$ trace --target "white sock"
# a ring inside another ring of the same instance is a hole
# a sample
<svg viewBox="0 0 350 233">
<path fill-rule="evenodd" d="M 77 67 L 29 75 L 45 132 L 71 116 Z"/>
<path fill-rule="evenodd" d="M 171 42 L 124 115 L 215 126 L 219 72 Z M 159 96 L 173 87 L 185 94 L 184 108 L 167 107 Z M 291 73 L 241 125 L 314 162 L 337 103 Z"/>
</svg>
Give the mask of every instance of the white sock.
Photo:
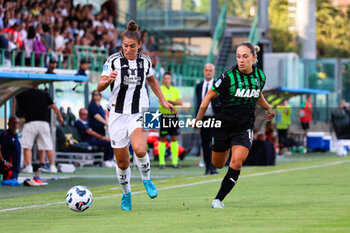
<svg viewBox="0 0 350 233">
<path fill-rule="evenodd" d="M 146 155 L 144 157 L 140 158 L 136 156 L 136 163 L 139 169 L 141 174 L 142 180 L 146 180 L 150 179 L 150 173 L 151 169 L 150 165 L 150 161 L 148 153 L 146 153 Z"/>
<path fill-rule="evenodd" d="M 130 180 L 131 178 L 131 171 L 129 166 L 126 170 L 121 170 L 117 165 L 116 167 L 116 171 L 118 180 L 120 185 L 122 189 L 124 194 L 131 192 Z"/>
</svg>

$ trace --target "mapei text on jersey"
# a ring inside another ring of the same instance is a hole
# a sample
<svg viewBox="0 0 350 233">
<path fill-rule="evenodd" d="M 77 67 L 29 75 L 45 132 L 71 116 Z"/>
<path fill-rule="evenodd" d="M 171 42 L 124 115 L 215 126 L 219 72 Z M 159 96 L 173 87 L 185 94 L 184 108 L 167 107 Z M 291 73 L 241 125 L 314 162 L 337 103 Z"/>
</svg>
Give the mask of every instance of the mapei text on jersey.
<svg viewBox="0 0 350 233">
<path fill-rule="evenodd" d="M 245 97 L 252 98 L 250 97 L 258 98 L 260 93 L 260 90 L 255 90 L 245 89 L 239 90 L 241 89 L 237 89 L 235 95 L 235 97 Z"/>
</svg>

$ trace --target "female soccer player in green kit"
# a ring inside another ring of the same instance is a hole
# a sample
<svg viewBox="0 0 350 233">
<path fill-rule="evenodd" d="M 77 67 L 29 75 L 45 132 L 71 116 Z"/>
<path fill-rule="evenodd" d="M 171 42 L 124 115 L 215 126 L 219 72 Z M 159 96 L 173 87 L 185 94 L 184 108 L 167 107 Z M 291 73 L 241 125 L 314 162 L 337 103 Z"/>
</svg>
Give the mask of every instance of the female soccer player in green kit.
<svg viewBox="0 0 350 233">
<path fill-rule="evenodd" d="M 214 128 L 214 139 L 212 157 L 212 164 L 218 168 L 223 168 L 229 156 L 230 148 L 232 152 L 232 154 L 228 170 L 221 184 L 221 186 L 215 198 L 211 203 L 212 208 L 224 208 L 223 200 L 236 184 L 243 164 L 247 157 L 253 141 L 253 132 L 255 117 L 254 112 L 257 103 L 268 111 L 264 118 L 269 121 L 276 115 L 262 94 L 266 79 L 265 74 L 258 68 L 253 65 L 257 62 L 257 53 L 261 49 L 248 42 L 239 44 L 236 53 L 237 65 L 231 69 L 221 74 L 203 100 L 196 118 L 196 122 L 202 120 L 204 114 L 211 100 L 220 96 L 221 104 L 219 112 L 216 119 L 222 121 L 221 128 Z"/>
</svg>

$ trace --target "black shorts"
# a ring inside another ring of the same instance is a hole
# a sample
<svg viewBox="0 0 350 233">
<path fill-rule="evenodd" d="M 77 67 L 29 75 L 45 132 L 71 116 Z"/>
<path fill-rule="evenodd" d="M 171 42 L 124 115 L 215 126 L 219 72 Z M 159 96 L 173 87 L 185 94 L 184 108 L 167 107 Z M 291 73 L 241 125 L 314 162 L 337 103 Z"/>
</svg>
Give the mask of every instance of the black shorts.
<svg viewBox="0 0 350 233">
<path fill-rule="evenodd" d="M 309 129 L 309 123 L 307 122 L 301 122 L 302 129 L 305 130 Z"/>
<path fill-rule="evenodd" d="M 180 129 L 179 131 L 178 118 L 176 115 L 170 114 L 162 114 L 161 117 L 160 131 L 159 132 L 160 137 L 163 137 L 168 135 L 172 136 L 176 136 L 179 135 Z"/>
<path fill-rule="evenodd" d="M 213 151 L 216 152 L 223 152 L 229 149 L 233 146 L 238 145 L 243 146 L 249 149 L 250 150 L 252 145 L 253 137 L 253 129 L 244 130 L 238 131 L 232 131 L 230 132 L 224 129 L 220 128 L 215 128 L 214 131 L 214 138 Z"/>
</svg>

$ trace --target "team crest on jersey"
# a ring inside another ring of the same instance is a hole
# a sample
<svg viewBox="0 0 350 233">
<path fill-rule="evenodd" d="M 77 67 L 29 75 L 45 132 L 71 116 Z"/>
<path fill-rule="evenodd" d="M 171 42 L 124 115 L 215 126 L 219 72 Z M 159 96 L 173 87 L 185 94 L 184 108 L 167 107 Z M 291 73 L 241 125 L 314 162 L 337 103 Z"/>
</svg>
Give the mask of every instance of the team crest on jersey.
<svg viewBox="0 0 350 233">
<path fill-rule="evenodd" d="M 143 66 L 142 62 L 138 62 L 139 64 L 139 68 L 142 69 L 142 64 Z"/>
<path fill-rule="evenodd" d="M 128 69 L 128 73 L 130 77 L 135 76 L 136 76 L 136 69 Z"/>
<path fill-rule="evenodd" d="M 256 86 L 260 86 L 260 82 L 259 82 L 258 78 L 255 78 L 255 84 Z"/>
</svg>

